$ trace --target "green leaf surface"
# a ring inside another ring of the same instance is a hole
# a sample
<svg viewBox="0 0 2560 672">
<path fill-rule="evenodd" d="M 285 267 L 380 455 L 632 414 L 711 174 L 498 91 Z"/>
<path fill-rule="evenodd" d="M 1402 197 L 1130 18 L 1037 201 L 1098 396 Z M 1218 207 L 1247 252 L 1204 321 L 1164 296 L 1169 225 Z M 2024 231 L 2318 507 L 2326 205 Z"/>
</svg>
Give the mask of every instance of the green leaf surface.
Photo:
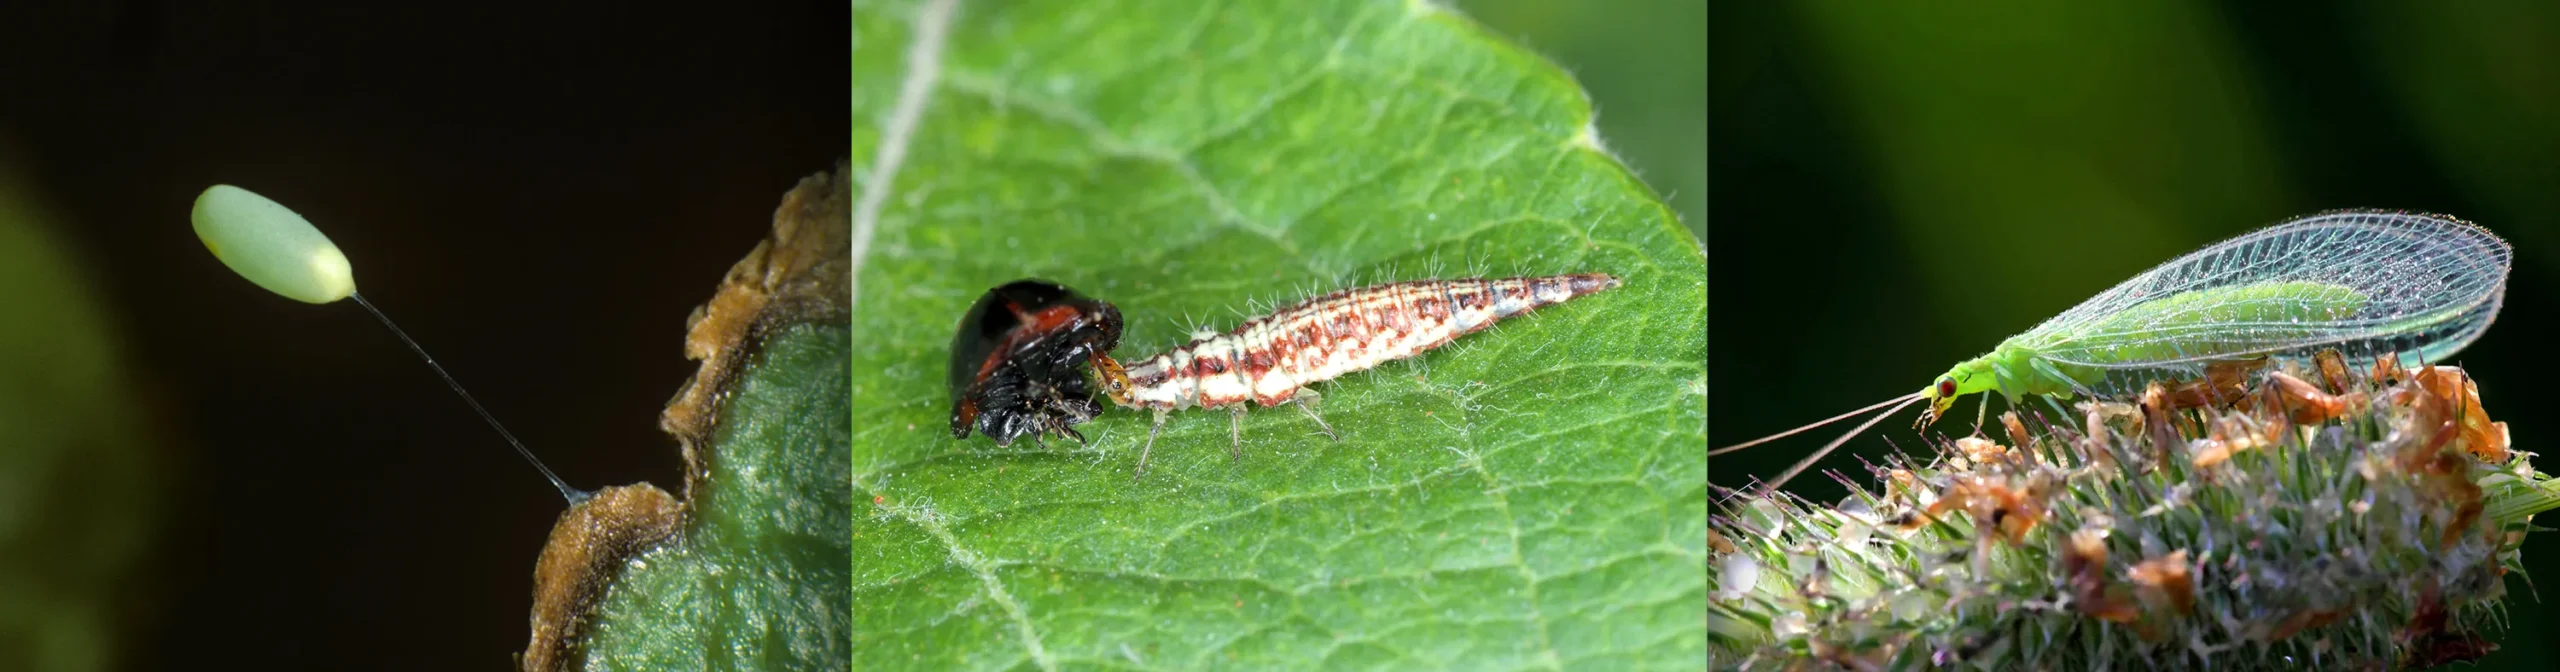
<svg viewBox="0 0 2560 672">
<path fill-rule="evenodd" d="M 912 43 L 938 29 L 921 2 L 855 2 L 853 100 L 856 279 L 853 364 L 853 652 L 862 669 L 1196 668 L 1200 667 L 1693 669 L 1705 658 L 1705 273 L 1702 249 L 1649 189 L 1597 146 L 1589 101 L 1562 70 L 1434 4 L 1407 2 L 959 2 L 941 48 L 910 59 Z M 1179 411 L 1165 428 L 1144 479 L 1130 478 L 1150 417 L 1118 408 L 1081 427 L 1092 444 L 952 440 L 943 371 L 957 318 L 988 288 L 1022 277 L 1047 277 L 1119 306 L 1128 321 L 1118 357 L 1132 361 L 1279 304 L 1332 289 L 1403 279 L 1570 272 L 1615 273 L 1625 286 L 1516 318 L 1423 356 L 1317 385 L 1336 443 L 1292 409 L 1255 409 L 1244 419 L 1242 457 L 1233 461 L 1225 411 Z M 924 95 L 911 127 L 897 115 L 902 89 Z"/>
<path fill-rule="evenodd" d="M 847 332 L 841 325 L 805 323 L 771 332 L 722 407 L 715 439 L 718 453 L 697 489 L 684 530 L 672 541 L 630 561 L 597 611 L 587 650 L 588 670 L 844 670 L 848 663 L 845 636 L 847 580 L 841 560 L 848 554 L 847 475 Z"/>
</svg>

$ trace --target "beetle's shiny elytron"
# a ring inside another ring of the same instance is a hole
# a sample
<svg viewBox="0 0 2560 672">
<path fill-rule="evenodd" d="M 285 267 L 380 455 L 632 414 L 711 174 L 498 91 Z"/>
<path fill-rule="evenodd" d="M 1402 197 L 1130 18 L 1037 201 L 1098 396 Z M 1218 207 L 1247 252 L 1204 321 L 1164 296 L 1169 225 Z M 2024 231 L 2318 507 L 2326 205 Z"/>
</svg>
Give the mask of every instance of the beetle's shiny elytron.
<svg viewBox="0 0 2560 672">
<path fill-rule="evenodd" d="M 1101 410 L 1082 365 L 1102 358 L 1120 340 L 1121 318 L 1116 308 L 1054 283 L 1028 278 L 992 289 L 978 300 L 962 320 L 953 342 L 948 381 L 953 401 L 951 428 L 954 438 L 967 438 L 973 427 L 1003 446 L 1026 434 L 1045 445 L 1043 435 L 1055 433 L 1085 440 L 1072 426 L 1089 420 Z"/>
</svg>

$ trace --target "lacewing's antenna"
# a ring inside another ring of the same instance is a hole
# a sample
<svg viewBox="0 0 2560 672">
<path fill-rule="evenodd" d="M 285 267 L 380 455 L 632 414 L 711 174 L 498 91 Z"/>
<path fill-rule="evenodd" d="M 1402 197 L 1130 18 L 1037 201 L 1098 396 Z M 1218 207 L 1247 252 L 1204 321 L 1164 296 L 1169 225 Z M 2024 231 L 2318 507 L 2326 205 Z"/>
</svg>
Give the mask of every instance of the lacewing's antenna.
<svg viewBox="0 0 2560 672">
<path fill-rule="evenodd" d="M 1759 496 L 1765 497 L 1773 493 L 1785 483 L 1855 436 L 1911 404 L 1921 401 L 1921 395 L 1914 394 L 1901 399 L 1899 404 L 1878 414 L 1804 458 L 1774 479 L 1766 483 L 1759 492 Z"/>
<path fill-rule="evenodd" d="M 1885 400 L 1881 402 L 1779 433 L 1709 451 L 1710 456 L 1733 452 L 1803 432 L 1887 406 L 1911 401 L 1920 397 L 1922 393 L 1916 392 Z"/>
</svg>

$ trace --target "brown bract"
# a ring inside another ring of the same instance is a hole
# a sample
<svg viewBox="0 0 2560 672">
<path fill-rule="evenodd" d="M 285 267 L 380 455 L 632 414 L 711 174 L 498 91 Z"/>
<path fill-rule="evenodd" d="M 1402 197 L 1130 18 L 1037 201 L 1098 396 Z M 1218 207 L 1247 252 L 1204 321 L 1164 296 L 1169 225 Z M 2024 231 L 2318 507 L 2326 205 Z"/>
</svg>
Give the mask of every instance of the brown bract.
<svg viewBox="0 0 2560 672">
<path fill-rule="evenodd" d="M 2108 551 L 2105 531 L 2090 529 L 2076 530 L 2067 538 L 2062 557 L 2075 608 L 2096 618 L 2117 623 L 2133 623 L 2139 616 L 2139 611 L 2121 595 L 2121 590 L 2111 586 L 2107 576 Z"/>
<path fill-rule="evenodd" d="M 2417 376 L 2419 387 L 2437 403 L 2410 404 L 2423 409 L 2420 421 L 2431 424 L 2456 423 L 2465 449 L 2484 462 L 2501 463 L 2508 459 L 2509 434 L 2506 423 L 2491 420 L 2479 400 L 2477 385 L 2468 378 L 2467 373 L 2459 369 L 2431 365 L 2420 369 Z"/>
<path fill-rule="evenodd" d="M 2031 450 L 2033 442 L 2025 425 L 2015 410 L 2003 412 L 1999 418 L 2005 431 L 2013 446 L 2020 450 Z"/>
<path fill-rule="evenodd" d="M 2192 611 L 2195 598 L 2191 569 L 2192 564 L 2185 549 L 2179 549 L 2169 554 L 2144 560 L 2128 570 L 2127 575 L 2137 588 L 2137 595 L 2152 608 L 2175 614 L 2183 614 Z"/>
<path fill-rule="evenodd" d="M 659 426 L 679 442 L 686 467 L 683 502 L 646 483 L 606 488 L 561 515 L 537 564 L 531 638 L 519 664 L 527 672 L 545 672 L 581 668 L 589 618 L 629 559 L 680 535 L 695 488 L 717 456 L 711 443 L 720 405 L 766 331 L 789 324 L 846 319 L 850 316 L 850 239 L 848 182 L 844 163 L 830 172 L 802 179 L 776 211 L 771 234 L 731 268 L 712 298 L 688 318 L 684 348 L 686 357 L 702 362 L 661 415 Z"/>
<path fill-rule="evenodd" d="M 2253 396 L 2259 407 L 2270 411 L 2281 408 L 2284 418 L 2296 424 L 2318 424 L 2364 410 L 2368 402 L 2363 392 L 2332 393 L 2306 380 L 2279 371 L 2268 374 L 2263 394 Z"/>
<path fill-rule="evenodd" d="M 2398 635 L 2402 653 L 2401 663 L 2409 669 L 2423 669 L 2458 662 L 2475 661 L 2496 650 L 2497 646 L 2478 635 L 2449 628 L 2452 606 L 2446 603 L 2439 584 L 2428 583 L 2421 594 L 2418 608 L 2411 621 Z"/>
<path fill-rule="evenodd" d="M 2175 407 L 2181 409 L 2223 407 L 2246 396 L 2248 375 L 2268 366 L 2268 359 L 2220 361 L 2207 364 L 2205 377 L 2201 379 L 2181 381 L 2168 390 L 2168 396 Z"/>
<path fill-rule="evenodd" d="M 1978 529 L 1998 534 L 1985 534 L 1977 538 L 1987 541 L 1995 536 L 2012 544 L 2023 543 L 2028 532 L 2046 517 L 2045 505 L 2052 496 L 2056 484 L 2049 473 L 2040 471 L 2031 474 L 2022 485 L 2015 486 L 2005 478 L 1970 474 L 1960 474 L 1925 511 L 1926 517 L 1937 518 L 1951 511 L 1963 511 L 1969 515 Z"/>
<path fill-rule="evenodd" d="M 2504 422 L 2492 422 L 2480 407 L 2476 388 L 2461 370 L 2427 365 L 2415 372 L 2413 389 L 2402 389 L 2395 397 L 2412 410 L 2412 429 L 2424 439 L 2409 444 L 2396 456 L 2400 467 L 2420 480 L 2419 490 L 2455 512 L 2438 542 L 2450 548 L 2485 510 L 2485 492 L 2467 475 L 2472 459 L 2506 458 L 2507 433 Z"/>
</svg>

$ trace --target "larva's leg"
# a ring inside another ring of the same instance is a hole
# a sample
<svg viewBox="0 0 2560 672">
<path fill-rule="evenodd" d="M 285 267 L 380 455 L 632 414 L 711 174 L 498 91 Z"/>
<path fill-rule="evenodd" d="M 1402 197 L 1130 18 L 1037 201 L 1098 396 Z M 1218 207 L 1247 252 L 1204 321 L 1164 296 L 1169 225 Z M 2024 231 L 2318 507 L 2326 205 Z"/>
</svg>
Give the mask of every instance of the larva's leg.
<svg viewBox="0 0 2560 672">
<path fill-rule="evenodd" d="M 1295 394 L 1294 403 L 1300 407 L 1305 414 L 1319 426 L 1321 432 L 1331 439 L 1338 442 L 1339 438 L 1335 431 L 1319 416 L 1315 407 L 1321 401 L 1321 395 L 1313 389 L 1301 389 Z"/>
<path fill-rule="evenodd" d="M 1238 401 L 1232 406 L 1231 417 L 1231 461 L 1241 461 L 1241 423 L 1244 417 L 1246 409 L 1244 402 Z"/>
<path fill-rule="evenodd" d="M 1153 423 L 1148 438 L 1145 443 L 1132 480 L 1143 476 L 1146 464 L 1151 453 L 1152 444 L 1156 439 L 1170 412 L 1162 409 L 1157 409 L 1154 414 Z"/>
</svg>

